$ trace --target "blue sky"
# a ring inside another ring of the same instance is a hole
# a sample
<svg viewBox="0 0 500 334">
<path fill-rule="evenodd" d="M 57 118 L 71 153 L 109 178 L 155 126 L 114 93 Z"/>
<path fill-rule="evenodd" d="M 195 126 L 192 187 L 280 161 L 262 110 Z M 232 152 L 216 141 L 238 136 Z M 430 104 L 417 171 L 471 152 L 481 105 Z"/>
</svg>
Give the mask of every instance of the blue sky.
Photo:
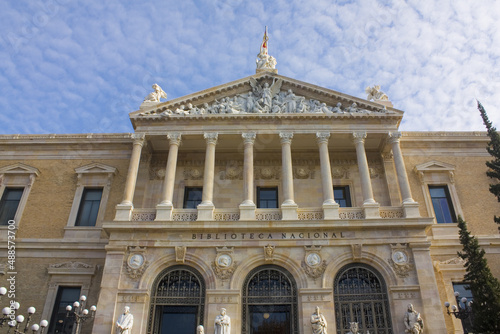
<svg viewBox="0 0 500 334">
<path fill-rule="evenodd" d="M 495 126 L 500 127 L 500 1 L 490 0 L 475 2 L 466 0 L 418 1 L 321 1 L 200 0 L 136 1 L 12 0 L 0 2 L 0 134 L 87 133 L 133 132 L 127 113 L 137 110 L 154 83 L 158 83 L 172 99 L 254 74 L 255 62 L 265 26 L 269 27 L 269 53 L 276 58 L 279 74 L 363 98 L 365 86 L 380 84 L 396 108 L 406 111 L 401 131 L 480 131 L 485 130 L 475 106 L 476 97 L 482 102 Z"/>
</svg>

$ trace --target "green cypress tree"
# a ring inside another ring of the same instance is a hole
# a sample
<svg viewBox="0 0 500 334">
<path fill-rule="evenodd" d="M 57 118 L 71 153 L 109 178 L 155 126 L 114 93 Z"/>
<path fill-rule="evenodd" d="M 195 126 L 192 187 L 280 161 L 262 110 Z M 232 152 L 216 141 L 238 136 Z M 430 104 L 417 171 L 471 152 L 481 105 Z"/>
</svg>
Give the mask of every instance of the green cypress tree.
<svg viewBox="0 0 500 334">
<path fill-rule="evenodd" d="M 487 149 L 488 153 L 495 159 L 486 162 L 486 166 L 490 169 L 486 172 L 487 176 L 498 181 L 500 181 L 500 136 L 497 131 L 490 121 L 484 108 L 478 100 L 478 109 L 481 115 L 483 122 L 486 127 L 488 136 L 490 137 L 490 141 L 488 144 Z M 492 194 L 496 196 L 498 201 L 500 202 L 500 182 L 495 183 L 496 184 L 491 184 L 489 189 Z M 498 224 L 500 224 L 500 217 L 495 216 L 494 221 Z"/>
<path fill-rule="evenodd" d="M 471 235 L 467 228 L 466 222 L 459 215 L 458 219 L 459 235 L 460 241 L 463 246 L 463 251 L 457 254 L 466 261 L 466 274 L 463 279 L 468 282 L 474 299 L 472 306 L 474 333 L 495 334 L 500 333 L 500 283 L 492 274 L 485 258 L 485 251 L 480 248 L 477 238 Z"/>
</svg>

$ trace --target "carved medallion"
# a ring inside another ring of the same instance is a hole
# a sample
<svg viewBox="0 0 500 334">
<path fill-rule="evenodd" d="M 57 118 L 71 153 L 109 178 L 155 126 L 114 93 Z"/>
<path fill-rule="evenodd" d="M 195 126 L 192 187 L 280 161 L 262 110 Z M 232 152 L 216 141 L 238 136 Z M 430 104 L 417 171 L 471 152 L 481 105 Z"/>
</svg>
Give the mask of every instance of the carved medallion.
<svg viewBox="0 0 500 334">
<path fill-rule="evenodd" d="M 315 280 L 320 277 L 321 277 L 324 272 L 326 268 L 326 261 L 322 259 L 320 254 L 321 246 L 305 246 L 305 251 L 306 251 L 304 259 L 302 262 L 302 266 L 305 270 L 306 274 Z"/>
<path fill-rule="evenodd" d="M 411 263 L 409 254 L 407 250 L 407 244 L 392 244 L 391 246 L 392 250 L 391 257 L 388 261 L 391 265 L 398 276 L 402 278 L 408 277 L 409 273 L 414 267 L 413 263 Z"/>
<path fill-rule="evenodd" d="M 216 247 L 217 254 L 212 264 L 212 267 L 216 276 L 223 281 L 230 279 L 233 273 L 236 268 L 236 263 L 233 259 L 233 247 L 228 247 L 230 248 L 224 246 L 223 248 Z"/>
<path fill-rule="evenodd" d="M 137 279 L 142 276 L 149 263 L 146 259 L 145 252 L 146 254 L 146 248 L 136 247 L 131 247 L 128 255 L 126 261 L 126 266 L 129 277 L 133 279 Z"/>
</svg>

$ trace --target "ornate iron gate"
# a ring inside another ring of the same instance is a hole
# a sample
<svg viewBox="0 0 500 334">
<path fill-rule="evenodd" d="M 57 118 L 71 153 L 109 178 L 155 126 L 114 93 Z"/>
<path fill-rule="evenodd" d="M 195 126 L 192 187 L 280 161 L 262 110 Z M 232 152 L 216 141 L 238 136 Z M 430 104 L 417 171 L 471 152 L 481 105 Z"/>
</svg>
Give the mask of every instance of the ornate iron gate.
<svg viewBox="0 0 500 334">
<path fill-rule="evenodd" d="M 181 266 L 174 266 L 165 270 L 158 276 L 153 284 L 153 289 L 151 300 L 148 329 L 149 334 L 153 333 L 157 334 L 161 333 L 161 322 L 165 310 L 171 313 L 177 313 L 180 315 L 184 312 L 190 312 L 190 314 L 195 314 L 196 319 L 195 325 L 199 324 L 203 324 L 205 300 L 205 284 L 203 278 L 199 272 L 192 268 Z"/>
<path fill-rule="evenodd" d="M 297 314 L 297 290 L 295 282 L 291 274 L 283 268 L 271 265 L 267 265 L 256 268 L 250 272 L 244 282 L 243 299 L 242 334 L 248 334 L 256 332 L 256 329 L 252 330 L 252 319 L 261 316 L 270 322 L 263 321 L 261 330 L 267 333 L 275 333 L 294 334 L 298 333 Z M 272 326 L 273 330 L 268 328 Z"/>
<path fill-rule="evenodd" d="M 350 322 L 358 322 L 360 333 L 365 333 L 367 329 L 373 334 L 393 334 L 391 319 L 386 286 L 384 281 L 378 272 L 369 266 L 357 263 L 348 265 L 342 268 L 337 275 L 334 282 L 334 296 L 336 319 L 337 334 L 344 334 L 350 331 Z"/>
</svg>

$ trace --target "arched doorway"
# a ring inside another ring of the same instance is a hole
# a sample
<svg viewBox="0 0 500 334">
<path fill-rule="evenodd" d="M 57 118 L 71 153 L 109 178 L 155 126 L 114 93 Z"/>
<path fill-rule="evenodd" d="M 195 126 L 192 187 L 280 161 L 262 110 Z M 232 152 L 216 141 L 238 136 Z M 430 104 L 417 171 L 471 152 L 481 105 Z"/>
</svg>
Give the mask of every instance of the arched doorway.
<svg viewBox="0 0 500 334">
<path fill-rule="evenodd" d="M 286 269 L 271 265 L 266 265 L 254 269 L 249 274 L 245 280 L 243 290 L 242 334 L 294 334 L 298 333 L 297 315 L 297 289 L 295 281 L 292 276 Z"/>
<path fill-rule="evenodd" d="M 368 329 L 371 334 L 393 334 L 387 291 L 385 282 L 379 273 L 370 266 L 358 263 L 344 266 L 335 277 L 334 286 L 334 296 L 336 320 L 337 334 L 344 334 L 349 332 L 350 322 L 358 322 L 359 326 L 359 333 L 365 333 Z"/>
<path fill-rule="evenodd" d="M 166 269 L 156 278 L 152 286 L 151 301 L 148 329 L 148 334 L 193 334 L 196 330 L 196 326 L 203 323 L 205 299 L 205 284 L 202 276 L 197 270 L 184 266 L 175 266 Z"/>
</svg>

